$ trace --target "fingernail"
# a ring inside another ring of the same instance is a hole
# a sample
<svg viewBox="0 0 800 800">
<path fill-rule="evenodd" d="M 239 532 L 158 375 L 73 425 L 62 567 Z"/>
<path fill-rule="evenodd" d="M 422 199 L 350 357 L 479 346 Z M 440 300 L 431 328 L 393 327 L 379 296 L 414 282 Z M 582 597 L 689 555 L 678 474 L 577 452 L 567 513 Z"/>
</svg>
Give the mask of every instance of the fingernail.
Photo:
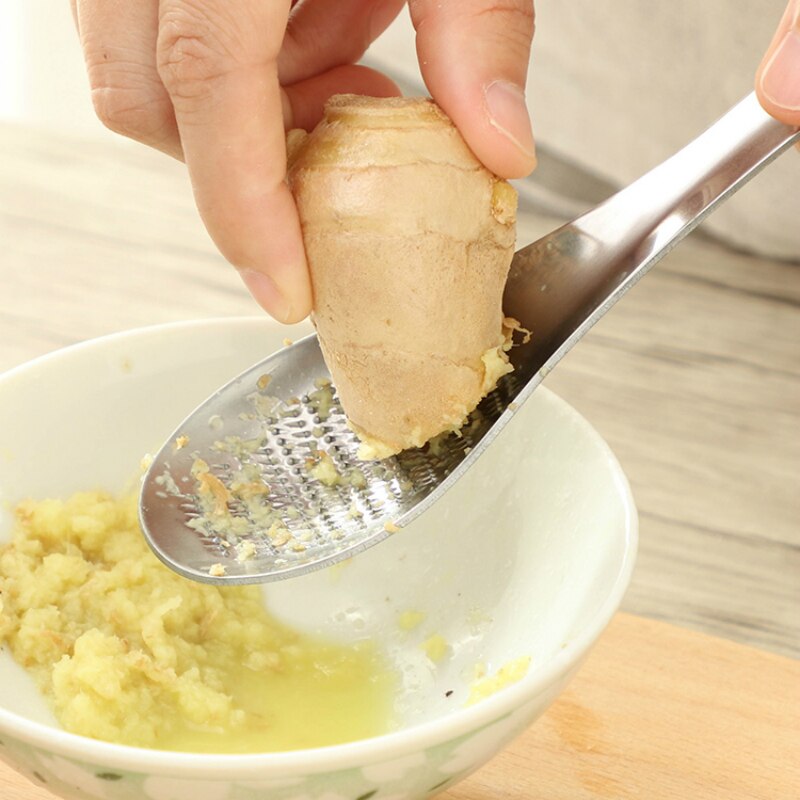
<svg viewBox="0 0 800 800">
<path fill-rule="evenodd" d="M 778 45 L 764 69 L 761 79 L 761 88 L 765 96 L 777 106 L 794 111 L 800 110 L 800 30 L 796 27 L 787 32 Z"/>
<path fill-rule="evenodd" d="M 272 279 L 264 273 L 254 270 L 246 269 L 240 271 L 240 275 L 248 290 L 261 307 L 277 320 L 285 323 L 291 318 L 292 312 L 291 304 L 287 300 Z"/>
<path fill-rule="evenodd" d="M 512 82 L 501 80 L 497 80 L 487 86 L 484 93 L 486 106 L 490 123 L 493 127 L 509 139 L 521 151 L 529 158 L 535 159 L 535 146 L 530 119 L 527 108 L 523 89 Z"/>
</svg>

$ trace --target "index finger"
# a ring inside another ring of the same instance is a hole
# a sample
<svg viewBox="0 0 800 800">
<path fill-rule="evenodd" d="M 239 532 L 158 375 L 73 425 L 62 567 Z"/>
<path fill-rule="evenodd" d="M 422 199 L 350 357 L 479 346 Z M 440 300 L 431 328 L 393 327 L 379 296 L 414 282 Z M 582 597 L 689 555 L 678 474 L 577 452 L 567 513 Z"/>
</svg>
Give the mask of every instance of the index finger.
<svg viewBox="0 0 800 800">
<path fill-rule="evenodd" d="M 292 195 L 285 182 L 286 160 L 282 98 L 276 66 L 291 4 L 290 0 L 241 0 L 233 4 L 228 0 L 160 0 L 157 54 L 159 75 L 172 100 L 183 150 L 200 214 L 220 251 L 238 270 L 256 300 L 275 318 L 285 323 L 298 321 L 307 315 L 311 306 L 311 292 L 299 220 Z"/>
</svg>

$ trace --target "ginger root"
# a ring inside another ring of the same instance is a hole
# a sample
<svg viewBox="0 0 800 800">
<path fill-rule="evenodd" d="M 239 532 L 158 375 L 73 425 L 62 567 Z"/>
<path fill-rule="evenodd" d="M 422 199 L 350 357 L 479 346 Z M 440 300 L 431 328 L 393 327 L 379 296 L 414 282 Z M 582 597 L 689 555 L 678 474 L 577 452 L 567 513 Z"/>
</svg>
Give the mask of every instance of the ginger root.
<svg viewBox="0 0 800 800">
<path fill-rule="evenodd" d="M 423 444 L 443 431 L 459 429 L 478 403 L 511 368 L 506 355 L 510 332 L 503 326 L 502 294 L 513 253 L 517 198 L 515 190 L 480 164 L 447 116 L 430 100 L 418 98 L 382 99 L 339 94 L 328 101 L 323 119 L 309 135 L 293 130 L 288 137 L 289 164 L 288 177 L 299 211 L 314 293 L 313 319 L 324 356 L 351 425 L 363 442 L 362 458 L 380 458 Z"/>
</svg>

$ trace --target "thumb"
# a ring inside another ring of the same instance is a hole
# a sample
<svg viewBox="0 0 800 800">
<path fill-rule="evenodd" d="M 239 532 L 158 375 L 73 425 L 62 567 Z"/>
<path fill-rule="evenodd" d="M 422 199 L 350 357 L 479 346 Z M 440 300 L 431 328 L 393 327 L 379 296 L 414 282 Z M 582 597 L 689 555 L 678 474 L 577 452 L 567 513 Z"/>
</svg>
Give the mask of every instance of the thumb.
<svg viewBox="0 0 800 800">
<path fill-rule="evenodd" d="M 490 170 L 505 178 L 521 177 L 531 172 L 536 163 L 534 141 L 524 93 L 534 26 L 533 0 L 409 0 L 411 18 L 417 33 L 417 54 L 425 82 L 434 99 L 451 118 L 475 154 Z"/>
<path fill-rule="evenodd" d="M 756 91 L 760 102 L 767 112 L 784 123 L 791 125 L 800 125 L 800 0 L 790 0 L 777 31 L 763 59 L 756 76 Z"/>
</svg>

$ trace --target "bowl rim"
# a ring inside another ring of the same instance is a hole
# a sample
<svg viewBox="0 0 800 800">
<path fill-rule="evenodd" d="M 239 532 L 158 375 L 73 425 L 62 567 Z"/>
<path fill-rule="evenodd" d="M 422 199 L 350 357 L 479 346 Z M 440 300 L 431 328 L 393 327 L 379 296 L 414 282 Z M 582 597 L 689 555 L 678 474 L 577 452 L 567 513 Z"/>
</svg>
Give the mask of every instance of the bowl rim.
<svg viewBox="0 0 800 800">
<path fill-rule="evenodd" d="M 24 717 L 0 706 L 0 730 L 28 744 L 83 763 L 92 763 L 141 774 L 156 773 L 176 777 L 208 778 L 235 775 L 239 778 L 282 778 L 340 771 L 396 759 L 477 731 L 510 714 L 576 668 L 610 622 L 620 604 L 632 576 L 638 544 L 638 515 L 629 482 L 610 446 L 580 413 L 549 389 L 540 385 L 535 392 L 560 409 L 600 451 L 611 474 L 624 511 L 623 552 L 610 592 L 585 624 L 548 663 L 529 671 L 521 680 L 475 705 L 459 708 L 446 715 L 381 735 L 342 744 L 298 750 L 247 754 L 213 754 L 158 750 L 110 743 L 72 733 Z M 284 327 L 262 316 L 215 317 L 149 325 L 104 335 L 63 347 L 0 373 L 0 392 L 5 384 L 51 361 L 85 350 L 102 349 L 145 337 L 163 337 L 175 332 L 204 328 L 234 328 L 249 332 L 266 324 L 279 329 Z"/>
</svg>

